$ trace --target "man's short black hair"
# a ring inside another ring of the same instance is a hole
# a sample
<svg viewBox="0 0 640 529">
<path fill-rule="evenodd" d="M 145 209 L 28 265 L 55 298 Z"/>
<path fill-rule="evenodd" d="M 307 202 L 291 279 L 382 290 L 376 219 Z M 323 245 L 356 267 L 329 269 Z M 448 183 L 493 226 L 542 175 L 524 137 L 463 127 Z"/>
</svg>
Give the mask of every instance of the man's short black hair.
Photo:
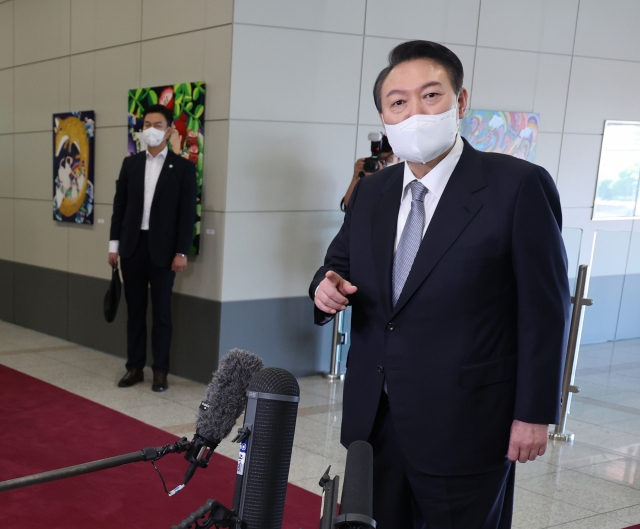
<svg viewBox="0 0 640 529">
<path fill-rule="evenodd" d="M 158 113 L 162 114 L 165 118 L 167 122 L 167 127 L 171 126 L 173 119 L 173 112 L 163 105 L 159 104 L 155 104 L 145 109 L 142 116 L 144 120 L 149 113 Z"/>
<path fill-rule="evenodd" d="M 464 74 L 462 64 L 458 57 L 448 48 L 440 44 L 434 42 L 421 40 L 415 40 L 400 44 L 393 49 L 389 55 L 389 65 L 381 71 L 377 78 L 373 88 L 374 102 L 379 113 L 382 113 L 381 96 L 381 91 L 382 85 L 393 68 L 399 64 L 412 60 L 423 59 L 431 60 L 441 65 L 446 69 L 455 92 L 459 94 L 462 87 Z"/>
</svg>

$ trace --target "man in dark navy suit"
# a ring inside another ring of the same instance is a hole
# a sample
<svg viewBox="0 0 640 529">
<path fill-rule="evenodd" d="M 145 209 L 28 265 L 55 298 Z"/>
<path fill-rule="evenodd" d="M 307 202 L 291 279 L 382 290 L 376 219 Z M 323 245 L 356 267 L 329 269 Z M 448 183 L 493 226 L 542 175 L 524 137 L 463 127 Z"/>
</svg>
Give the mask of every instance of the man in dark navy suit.
<svg viewBox="0 0 640 529">
<path fill-rule="evenodd" d="M 154 362 L 152 366 L 154 377 L 152 387 L 153 391 L 165 391 L 168 387 L 169 355 L 172 331 L 171 312 L 171 296 L 175 273 L 184 271 L 193 235 L 196 209 L 196 173 L 194 164 L 167 149 L 167 141 L 171 132 L 172 112 L 162 105 L 148 107 L 143 116 L 144 122 L 141 138 L 146 150 L 124 159 L 116 187 L 110 233 L 109 264 L 114 268 L 120 255 L 128 311 L 127 330 L 127 371 L 117 385 L 121 387 L 129 387 L 143 380 L 147 343 L 146 314 L 149 287 L 151 292 L 153 324 L 151 340 Z"/>
<path fill-rule="evenodd" d="M 503 529 L 511 527 L 515 463 L 531 461 L 546 451 L 548 425 L 558 421 L 562 367 L 570 303 L 564 246 L 561 236 L 561 207 L 554 183 L 544 168 L 504 155 L 478 152 L 457 134 L 458 122 L 464 115 L 468 101 L 460 60 L 449 49 L 433 42 L 413 41 L 396 46 L 374 86 L 375 102 L 394 153 L 405 161 L 358 181 L 347 208 L 344 221 L 310 287 L 317 324 L 323 324 L 352 304 L 351 342 L 344 391 L 342 442 L 347 448 L 353 440 L 368 440 L 374 448 L 374 516 L 380 529 L 423 527 L 430 529 Z"/>
</svg>

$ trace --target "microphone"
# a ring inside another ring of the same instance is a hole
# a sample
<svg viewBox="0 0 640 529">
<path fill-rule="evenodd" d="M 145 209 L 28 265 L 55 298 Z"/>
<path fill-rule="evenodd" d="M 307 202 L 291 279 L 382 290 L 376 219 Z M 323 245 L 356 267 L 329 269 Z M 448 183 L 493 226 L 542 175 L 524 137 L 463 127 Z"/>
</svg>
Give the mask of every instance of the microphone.
<svg viewBox="0 0 640 529">
<path fill-rule="evenodd" d="M 372 516 L 373 494 L 373 451 L 371 445 L 364 441 L 354 441 L 349 446 L 345 468 L 344 479 L 340 510 L 340 514 L 334 518 L 334 527 L 341 528 L 375 529 L 376 523 Z"/>
<path fill-rule="evenodd" d="M 254 375 L 247 390 L 247 404 L 243 428 L 238 430 L 238 436 L 233 440 L 240 442 L 240 446 L 233 506 L 233 510 L 246 525 L 246 529 L 281 529 L 300 392 L 298 383 L 294 376 L 286 370 L 278 368 L 265 368 Z"/>
<path fill-rule="evenodd" d="M 184 457 L 190 464 L 182 484 L 172 491 L 172 495 L 182 489 L 192 477 L 198 467 L 206 468 L 213 452 L 218 445 L 232 430 L 238 418 L 242 413 L 247 402 L 246 391 L 253 376 L 263 368 L 263 361 L 256 355 L 240 349 L 232 349 L 220 360 L 218 368 L 214 373 L 205 393 L 205 398 L 200 405 L 196 423 L 196 432 L 192 441 L 190 449 Z"/>
</svg>

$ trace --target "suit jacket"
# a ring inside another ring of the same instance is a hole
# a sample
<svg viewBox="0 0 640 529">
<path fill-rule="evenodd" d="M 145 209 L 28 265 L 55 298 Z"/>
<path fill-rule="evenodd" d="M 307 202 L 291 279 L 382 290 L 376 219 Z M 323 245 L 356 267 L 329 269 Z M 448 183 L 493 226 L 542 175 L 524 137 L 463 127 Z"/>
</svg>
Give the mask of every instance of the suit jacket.
<svg viewBox="0 0 640 529">
<path fill-rule="evenodd" d="M 310 287 L 311 298 L 326 272 L 332 269 L 359 289 L 350 299 L 352 307 L 351 342 L 344 391 L 342 442 L 347 447 L 353 440 L 367 440 L 372 428 L 383 383 L 386 377 L 392 418 L 406 457 L 422 472 L 439 475 L 461 475 L 485 471 L 505 461 L 512 420 L 546 424 L 557 423 L 570 300 L 565 250 L 561 235 L 561 208 L 554 182 L 543 168 L 509 156 L 475 151 L 465 140 L 462 155 L 442 195 L 395 308 L 391 305 L 391 278 L 397 221 L 403 182 L 403 167 L 400 163 L 360 180 L 353 193 L 342 225 Z M 315 308 L 316 324 L 325 324 L 332 317 Z"/>
<path fill-rule="evenodd" d="M 197 190 L 196 173 L 194 164 L 169 150 L 159 176 L 151 206 L 149 224 L 149 248 L 151 259 L 156 266 L 163 267 L 170 266 L 177 253 L 188 254 L 192 242 L 196 210 L 196 198 Z M 122 258 L 130 257 L 133 253 L 138 241 L 144 206 L 144 192 L 146 157 L 145 151 L 124 159 L 116 187 L 110 233 L 110 240 L 119 240 L 119 253 Z"/>
</svg>

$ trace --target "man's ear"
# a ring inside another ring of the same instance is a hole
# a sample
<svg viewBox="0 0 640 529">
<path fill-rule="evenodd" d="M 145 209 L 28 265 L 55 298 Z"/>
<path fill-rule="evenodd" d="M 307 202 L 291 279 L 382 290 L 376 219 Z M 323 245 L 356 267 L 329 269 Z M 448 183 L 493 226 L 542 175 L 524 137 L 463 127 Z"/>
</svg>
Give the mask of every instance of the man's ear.
<svg viewBox="0 0 640 529">
<path fill-rule="evenodd" d="M 467 90 L 463 87 L 460 92 L 458 96 L 458 118 L 463 119 L 466 112 L 469 99 L 469 94 Z"/>
</svg>

